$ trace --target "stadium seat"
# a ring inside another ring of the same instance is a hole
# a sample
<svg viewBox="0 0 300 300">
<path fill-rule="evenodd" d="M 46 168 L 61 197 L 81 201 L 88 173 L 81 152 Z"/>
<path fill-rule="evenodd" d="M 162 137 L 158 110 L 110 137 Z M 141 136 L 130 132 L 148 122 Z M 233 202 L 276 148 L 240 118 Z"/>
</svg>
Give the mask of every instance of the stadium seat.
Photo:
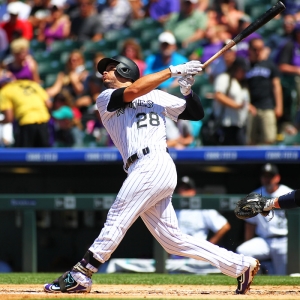
<svg viewBox="0 0 300 300">
<path fill-rule="evenodd" d="M 130 25 L 130 28 L 132 32 L 133 36 L 137 37 L 141 37 L 142 32 L 146 29 L 162 29 L 162 25 L 160 23 L 149 17 L 146 18 L 133 20 Z"/>
<path fill-rule="evenodd" d="M 41 42 L 35 39 L 34 39 L 30 41 L 30 50 L 34 53 L 38 52 L 42 52 L 46 50 L 46 44 L 43 42 Z"/>
<path fill-rule="evenodd" d="M 150 50 L 152 53 L 156 53 L 160 51 L 160 42 L 157 40 L 153 40 L 152 42 L 151 40 L 150 46 Z"/>
<path fill-rule="evenodd" d="M 45 79 L 48 74 L 56 74 L 64 70 L 64 66 L 65 65 L 61 64 L 60 60 L 53 60 L 55 61 L 50 61 L 40 62 L 38 65 L 39 74 L 42 80 L 46 80 Z"/>
<path fill-rule="evenodd" d="M 87 52 L 92 53 L 101 52 L 105 53 L 107 51 L 115 50 L 116 48 L 116 43 L 114 42 L 109 42 L 106 40 L 102 39 L 102 40 L 96 42 L 92 41 L 85 42 L 82 46 L 81 50 L 85 53 Z"/>
<path fill-rule="evenodd" d="M 244 0 L 244 9 L 245 13 L 249 15 L 253 19 L 256 17 L 252 15 L 251 14 L 251 9 L 256 6 L 263 6 L 265 7 L 265 11 L 270 8 L 271 8 L 272 5 L 276 4 L 277 0 Z"/>
<path fill-rule="evenodd" d="M 204 108 L 204 109 L 213 107 L 212 106 L 213 101 L 214 97 L 213 95 L 214 93 L 214 89 L 213 84 L 207 83 L 205 83 L 200 86 L 198 94 L 200 97 L 202 104 Z"/>
<path fill-rule="evenodd" d="M 55 53 L 47 51 L 38 51 L 33 54 L 34 59 L 36 60 L 39 65 L 40 61 L 42 63 L 47 61 L 58 60 L 60 59 L 60 55 L 59 53 Z"/>
<path fill-rule="evenodd" d="M 46 88 L 50 87 L 51 86 L 55 83 L 57 76 L 57 74 L 50 74 L 46 75 L 44 80 L 43 87 Z"/>
<path fill-rule="evenodd" d="M 283 33 L 283 19 L 281 18 L 274 19 L 276 18 L 274 18 L 262 26 L 259 31 L 262 36 L 267 39 L 270 36 L 275 33 L 279 34 Z"/>
<path fill-rule="evenodd" d="M 88 51 L 84 52 L 83 53 L 85 62 L 86 61 L 90 61 L 94 59 L 94 56 L 96 52 Z"/>
<path fill-rule="evenodd" d="M 251 16 L 252 20 L 254 20 L 256 19 L 266 12 L 271 6 L 272 5 L 267 5 L 262 3 L 254 5 L 253 5 L 250 7 L 249 14 Z"/>
<path fill-rule="evenodd" d="M 201 45 L 199 41 L 194 42 L 190 43 L 189 43 L 187 47 L 183 50 L 185 50 L 185 56 L 188 58 L 195 50 L 196 49 L 200 47 Z"/>
<path fill-rule="evenodd" d="M 148 29 L 148 28 L 144 30 L 143 31 L 140 36 L 140 44 L 143 50 L 146 50 L 151 48 L 152 41 L 153 42 L 158 40 L 158 36 L 163 30 L 162 28 L 152 29 Z"/>
<path fill-rule="evenodd" d="M 60 53 L 59 58 L 60 62 L 64 65 L 66 64 L 68 59 L 70 55 L 70 52 L 68 51 L 63 51 L 65 52 Z"/>
<path fill-rule="evenodd" d="M 94 68 L 94 64 L 93 60 L 87 60 L 85 63 L 85 67 L 87 71 L 92 71 Z"/>
<path fill-rule="evenodd" d="M 61 52 L 70 51 L 70 52 L 74 50 L 80 49 L 81 45 L 82 44 L 78 41 L 70 40 L 64 40 L 60 41 L 55 41 L 51 44 L 50 51 L 53 52 Z"/>
<path fill-rule="evenodd" d="M 111 30 L 107 31 L 104 35 L 104 40 L 108 41 L 109 42 L 115 42 L 117 43 L 119 41 L 124 40 L 128 38 L 133 37 L 133 34 L 130 28 L 123 28 L 125 29 L 117 30 Z"/>
</svg>

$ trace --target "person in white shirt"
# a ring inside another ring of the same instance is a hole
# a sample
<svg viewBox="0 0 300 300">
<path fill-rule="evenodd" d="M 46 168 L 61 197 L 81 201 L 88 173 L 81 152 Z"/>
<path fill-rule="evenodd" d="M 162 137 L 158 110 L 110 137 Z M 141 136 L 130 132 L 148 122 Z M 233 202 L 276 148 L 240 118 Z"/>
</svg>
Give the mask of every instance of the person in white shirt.
<svg viewBox="0 0 300 300">
<path fill-rule="evenodd" d="M 247 219 L 245 225 L 245 242 L 236 248 L 237 253 L 248 255 L 253 255 L 259 258 L 263 267 L 264 261 L 271 260 L 272 264 L 266 272 L 270 275 L 286 275 L 287 257 L 287 235 L 288 231 L 287 226 L 287 221 L 284 210 L 273 210 L 274 214 L 273 218 L 271 220 L 259 214 L 253 218 Z M 262 167 L 261 176 L 261 180 L 262 186 L 254 191 L 255 192 L 261 194 L 263 196 L 278 197 L 292 191 L 292 189 L 285 185 L 280 183 L 281 177 L 277 166 L 269 163 Z"/>
<path fill-rule="evenodd" d="M 229 231 L 231 227 L 227 219 L 216 210 L 214 209 L 175 209 L 178 220 L 179 227 L 183 233 L 196 237 L 203 240 L 207 240 L 214 244 L 218 244 L 225 234 Z M 187 176 L 185 176 L 180 179 L 178 186 L 177 193 L 182 196 L 187 197 L 192 197 L 196 195 L 196 188 L 194 180 Z M 209 236 L 212 231 L 212 236 Z"/>
<path fill-rule="evenodd" d="M 221 142 L 224 145 L 246 145 L 246 126 L 248 114 L 248 108 L 250 104 L 250 98 L 248 90 L 245 84 L 246 73 L 248 69 L 248 63 L 242 58 L 238 57 L 228 69 L 226 72 L 217 76 L 214 82 L 214 92 L 213 112 L 216 118 L 219 118 L 222 125 L 223 138 Z"/>
</svg>

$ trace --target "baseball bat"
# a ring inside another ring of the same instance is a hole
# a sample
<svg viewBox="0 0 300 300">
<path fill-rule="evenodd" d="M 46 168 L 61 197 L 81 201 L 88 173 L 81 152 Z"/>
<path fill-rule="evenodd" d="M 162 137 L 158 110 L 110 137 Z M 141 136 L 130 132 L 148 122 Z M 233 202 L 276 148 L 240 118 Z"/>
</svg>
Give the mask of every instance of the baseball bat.
<svg viewBox="0 0 300 300">
<path fill-rule="evenodd" d="M 253 22 L 246 28 L 243 30 L 237 35 L 227 44 L 203 64 L 203 68 L 207 67 L 209 64 L 219 57 L 226 51 L 236 45 L 245 38 L 258 29 L 268 22 L 284 10 L 285 10 L 285 5 L 280 1 L 264 13 Z"/>
</svg>

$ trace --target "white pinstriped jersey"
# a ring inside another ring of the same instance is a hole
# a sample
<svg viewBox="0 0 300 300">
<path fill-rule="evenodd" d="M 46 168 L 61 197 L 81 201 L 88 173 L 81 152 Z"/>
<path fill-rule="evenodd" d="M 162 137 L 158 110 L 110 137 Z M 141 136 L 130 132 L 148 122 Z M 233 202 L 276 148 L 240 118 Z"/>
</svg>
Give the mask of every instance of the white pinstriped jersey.
<svg viewBox="0 0 300 300">
<path fill-rule="evenodd" d="M 128 175 L 108 212 L 106 221 L 99 235 L 89 249 L 93 254 L 94 258 L 103 263 L 108 260 L 121 241 L 128 230 L 139 216 L 151 233 L 168 253 L 206 261 L 220 269 L 222 273 L 236 278 L 247 270 L 255 258 L 239 255 L 206 241 L 195 238 L 180 231 L 175 211 L 172 204 L 172 196 L 177 183 L 177 176 L 176 167 L 172 158 L 166 150 L 166 135 L 165 118 L 168 117 L 176 121 L 187 105 L 185 100 L 171 95 L 159 90 L 154 90 L 143 96 L 139 97 L 132 102 L 113 112 L 108 112 L 107 107 L 114 89 L 107 89 L 100 94 L 97 100 L 97 106 L 103 123 L 121 154 L 125 163 L 128 157 L 136 153 L 139 157 L 127 170 Z M 141 150 L 147 146 L 151 150 L 146 156 Z M 77 273 L 72 272 L 76 281 L 83 282 Z"/>
<path fill-rule="evenodd" d="M 256 233 L 259 237 L 266 238 L 273 236 L 286 236 L 288 232 L 287 221 L 285 214 L 285 210 L 274 210 L 274 216 L 270 221 L 266 218 L 259 214 L 253 218 L 245 220 L 247 222 L 256 225 Z M 254 192 L 261 194 L 264 196 L 278 197 L 292 191 L 292 189 L 286 185 L 280 184 L 277 190 L 271 194 L 267 192 L 265 187 L 258 188 Z"/>
<path fill-rule="evenodd" d="M 103 124 L 110 135 L 115 145 L 119 150 L 125 163 L 128 158 L 142 149 L 146 147 L 153 148 L 157 147 L 162 148 L 166 148 L 166 133 L 165 118 L 166 116 L 176 121 L 179 115 L 184 111 L 186 104 L 185 100 L 169 94 L 160 90 L 154 90 L 143 96 L 137 98 L 132 102 L 113 112 L 107 111 L 107 107 L 114 89 L 107 89 L 101 93 L 97 99 L 97 105 Z"/>
</svg>

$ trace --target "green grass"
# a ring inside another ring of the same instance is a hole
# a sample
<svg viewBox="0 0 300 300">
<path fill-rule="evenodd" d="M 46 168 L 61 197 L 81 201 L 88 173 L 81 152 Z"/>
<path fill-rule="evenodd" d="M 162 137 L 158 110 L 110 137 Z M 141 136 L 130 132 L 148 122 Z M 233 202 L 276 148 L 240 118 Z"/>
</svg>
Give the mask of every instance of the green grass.
<svg viewBox="0 0 300 300">
<path fill-rule="evenodd" d="M 130 274 L 97 274 L 93 275 L 93 282 L 96 284 L 133 284 L 162 285 L 166 284 L 171 285 L 216 285 L 235 285 L 236 281 L 235 279 L 221 274 L 219 275 L 200 275 L 166 274 Z M 0 273 L 0 284 L 43 284 L 47 282 L 51 282 L 62 274 L 59 273 Z M 299 285 L 299 278 L 287 276 L 273 276 L 259 275 L 255 277 L 254 284 L 257 285 Z"/>
<path fill-rule="evenodd" d="M 221 274 L 215 275 L 206 275 L 158 274 L 128 274 L 123 274 L 97 274 L 93 275 L 93 282 L 96 284 L 115 285 L 120 284 L 126 284 L 167 285 L 235 285 L 237 280 Z M 58 273 L 0 273 L 0 284 L 40 284 L 42 289 L 42 285 L 47 282 L 51 282 L 62 274 Z M 265 286 L 270 285 L 276 285 L 281 286 L 288 285 L 299 286 L 299 278 L 287 276 L 273 276 L 259 275 L 255 277 L 253 285 L 261 285 Z M 84 294 L 84 300 L 100 300 L 92 296 L 87 298 Z M 62 298 L 65 300 L 74 300 L 74 296 L 69 298 Z M 33 299 L 37 300 L 46 300 L 42 297 Z M 47 300 L 57 300 L 57 297 L 53 298 L 47 298 Z M 124 300 L 124 298 L 114 298 L 114 300 Z M 166 300 L 166 298 L 156 298 L 156 300 Z M 111 298 L 100 298 L 103 300 L 111 300 Z M 144 298 L 133 298 L 136 300 L 144 300 Z M 168 300 L 175 300 L 178 298 L 168 298 Z M 252 299 L 247 297 L 247 300 L 256 300 L 257 298 Z M 78 295 L 78 298 L 82 298 L 82 295 Z M 206 299 L 201 297 L 202 300 L 208 300 L 208 298 Z M 231 296 L 227 299 L 233 299 Z M 263 300 L 268 298 L 262 297 Z"/>
</svg>

